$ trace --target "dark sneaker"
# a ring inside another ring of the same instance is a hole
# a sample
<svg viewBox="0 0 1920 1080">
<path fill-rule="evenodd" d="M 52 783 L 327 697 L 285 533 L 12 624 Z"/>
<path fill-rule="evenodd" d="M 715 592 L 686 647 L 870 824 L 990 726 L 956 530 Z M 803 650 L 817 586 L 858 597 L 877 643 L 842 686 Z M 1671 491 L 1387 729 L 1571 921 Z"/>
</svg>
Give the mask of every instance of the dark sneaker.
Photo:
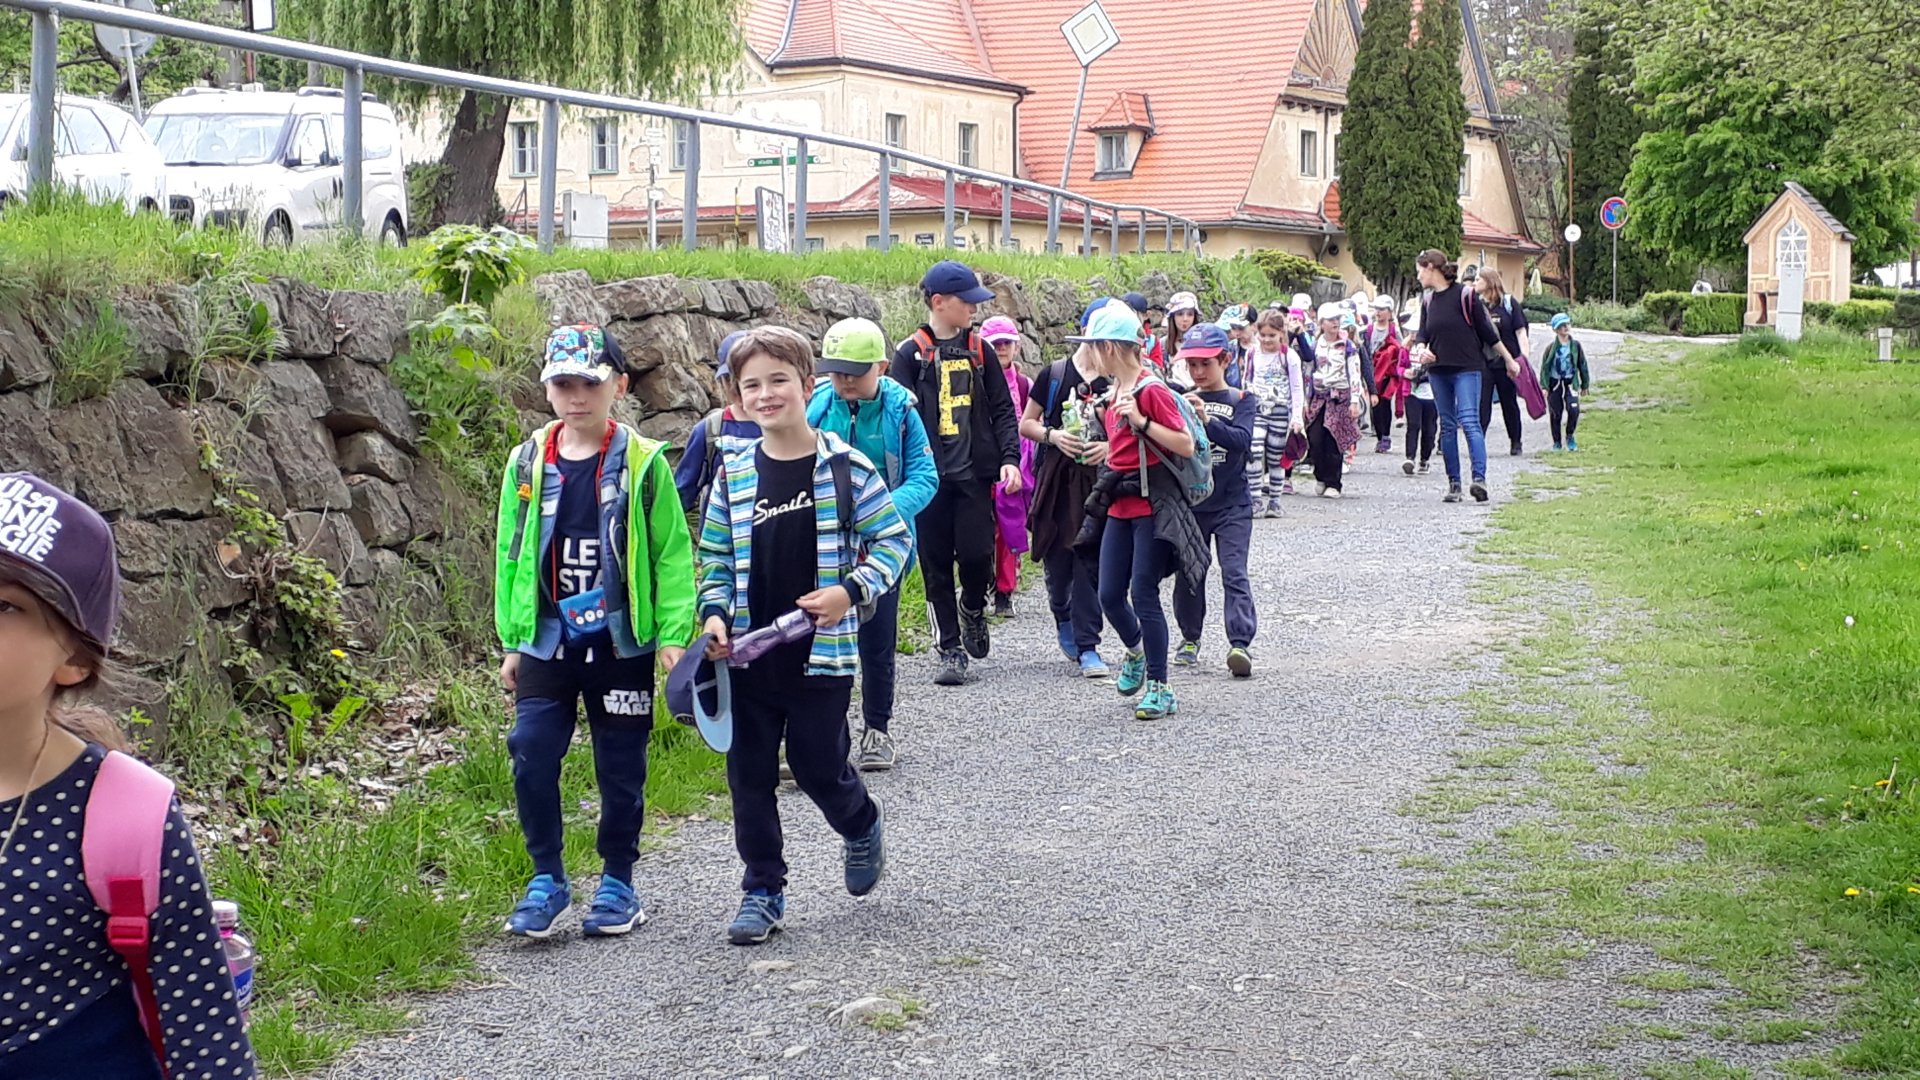
<svg viewBox="0 0 1920 1080">
<path fill-rule="evenodd" d="M 1521 440 L 1516 439 L 1511 442 L 1510 449 L 1510 456 L 1522 456 L 1523 453 Z"/>
<path fill-rule="evenodd" d="M 1196 666 L 1200 647 L 1197 641 L 1188 640 L 1181 643 L 1173 658 L 1173 663 L 1182 666 Z"/>
<path fill-rule="evenodd" d="M 935 685 L 948 686 L 958 686 L 964 684 L 967 678 L 968 662 L 966 654 L 958 648 L 941 651 L 939 662 L 939 668 L 934 678 Z"/>
<path fill-rule="evenodd" d="M 1232 675 L 1237 678 L 1246 678 L 1251 676 L 1253 669 L 1253 663 L 1249 650 L 1243 647 L 1236 647 L 1230 650 L 1226 660 L 1227 667 Z"/>
<path fill-rule="evenodd" d="M 1283 509 L 1279 497 L 1270 497 L 1267 501 L 1263 513 L 1264 518 L 1279 518 L 1283 516 Z"/>
<path fill-rule="evenodd" d="M 1414 476 L 1416 468 L 1415 463 L 1412 459 L 1408 459 L 1402 464 L 1403 473 L 1408 476 Z"/>
<path fill-rule="evenodd" d="M 845 881 L 848 892 L 855 897 L 865 896 L 877 886 L 885 870 L 884 812 L 879 801 L 869 796 L 875 808 L 875 819 L 870 829 L 863 837 L 844 839 Z"/>
<path fill-rule="evenodd" d="M 1461 486 L 1456 482 L 1450 482 L 1446 493 L 1443 497 L 1443 502 L 1448 503 L 1458 503 L 1462 501 L 1462 493 Z"/>
<path fill-rule="evenodd" d="M 1070 622 L 1063 622 L 1056 625 L 1057 644 L 1062 654 L 1069 660 L 1076 660 L 1081 652 L 1078 648 L 1073 626 Z"/>
<path fill-rule="evenodd" d="M 1383 437 L 1378 440 L 1375 453 L 1379 454 L 1385 454 L 1391 452 L 1391 439 Z"/>
<path fill-rule="evenodd" d="M 1421 475 L 1425 475 L 1429 473 L 1431 466 L 1429 461 L 1424 460 L 1420 462 L 1417 472 Z"/>
<path fill-rule="evenodd" d="M 967 654 L 976 659 L 986 659 L 990 653 L 990 634 L 986 611 L 969 612 L 962 607 L 959 611 L 959 619 L 962 644 Z"/>
<path fill-rule="evenodd" d="M 537 939 L 545 939 L 552 935 L 555 920 L 568 909 L 571 903 L 570 885 L 565 882 L 558 882 L 550 875 L 541 874 L 532 879 L 523 898 L 515 908 L 506 923 L 505 928 L 510 934 Z"/>
<path fill-rule="evenodd" d="M 583 919 L 583 936 L 622 936 L 646 921 L 646 916 L 632 887 L 628 884 L 610 876 L 603 875 L 589 912 Z"/>
<path fill-rule="evenodd" d="M 746 894 L 743 898 L 735 918 L 727 929 L 728 940 L 734 945 L 747 945 L 763 943 L 774 933 L 781 930 L 784 913 L 784 895 L 770 894 L 763 890 L 756 890 Z"/>
<path fill-rule="evenodd" d="M 1014 616 L 1015 611 L 1011 594 L 1007 593 L 996 593 L 993 609 L 993 616 L 1000 618 L 1010 618 Z"/>
<path fill-rule="evenodd" d="M 1556 452 L 1560 452 L 1564 450 L 1564 445 L 1560 442 L 1554 442 L 1551 449 Z"/>
<path fill-rule="evenodd" d="M 1474 479 L 1468 490 L 1476 502 L 1484 503 L 1488 501 L 1489 495 L 1484 479 Z"/>
<path fill-rule="evenodd" d="M 861 737 L 856 764 L 858 770 L 864 772 L 889 771 L 895 766 L 896 757 L 893 742 L 887 732 L 867 727 Z"/>
</svg>

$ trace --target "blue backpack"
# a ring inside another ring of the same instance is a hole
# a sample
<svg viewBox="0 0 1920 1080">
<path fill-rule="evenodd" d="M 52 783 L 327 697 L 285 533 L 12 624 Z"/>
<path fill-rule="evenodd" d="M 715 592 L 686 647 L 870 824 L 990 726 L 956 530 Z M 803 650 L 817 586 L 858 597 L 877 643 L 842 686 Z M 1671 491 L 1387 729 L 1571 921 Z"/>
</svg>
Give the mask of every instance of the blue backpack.
<svg viewBox="0 0 1920 1080">
<path fill-rule="evenodd" d="M 1189 506 L 1205 502 L 1213 492 L 1213 476 L 1211 446 L 1206 433 L 1205 419 L 1199 416 L 1188 401 L 1155 375 L 1145 375 L 1136 384 L 1134 391 L 1136 398 L 1141 387 L 1156 383 L 1171 393 L 1181 413 L 1185 429 L 1193 436 L 1194 450 L 1191 456 L 1177 454 L 1154 443 L 1154 449 L 1168 468 L 1180 482 Z M 1143 453 L 1143 496 L 1147 492 L 1144 477 L 1145 457 Z"/>
</svg>

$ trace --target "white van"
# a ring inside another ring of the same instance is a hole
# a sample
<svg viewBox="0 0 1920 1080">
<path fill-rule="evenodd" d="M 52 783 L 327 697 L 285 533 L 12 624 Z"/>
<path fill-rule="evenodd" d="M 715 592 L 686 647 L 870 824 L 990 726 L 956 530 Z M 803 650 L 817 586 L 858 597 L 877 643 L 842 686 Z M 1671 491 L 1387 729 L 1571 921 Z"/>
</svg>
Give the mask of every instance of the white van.
<svg viewBox="0 0 1920 1080">
<path fill-rule="evenodd" d="M 157 211 L 168 206 L 168 192 L 160 155 L 129 113 L 111 102 L 60 96 L 55 127 L 54 179 L 60 184 L 82 191 L 89 199 L 102 203 L 120 203 L 130 212 Z M 27 138 L 31 109 L 27 94 L 0 94 L 0 168 L 0 205 L 24 196 L 27 186 Z M 184 217 L 184 203 L 170 208 Z"/>
<path fill-rule="evenodd" d="M 166 164 L 169 192 L 192 197 L 196 226 L 212 224 L 251 232 L 266 243 L 282 245 L 332 237 L 340 231 L 340 208 L 344 193 L 344 96 L 338 89 L 307 87 L 293 93 L 193 88 L 152 106 L 145 125 Z M 367 96 L 362 107 L 364 233 L 396 246 L 406 244 L 409 222 L 405 170 L 398 129 L 391 109 Z"/>
</svg>

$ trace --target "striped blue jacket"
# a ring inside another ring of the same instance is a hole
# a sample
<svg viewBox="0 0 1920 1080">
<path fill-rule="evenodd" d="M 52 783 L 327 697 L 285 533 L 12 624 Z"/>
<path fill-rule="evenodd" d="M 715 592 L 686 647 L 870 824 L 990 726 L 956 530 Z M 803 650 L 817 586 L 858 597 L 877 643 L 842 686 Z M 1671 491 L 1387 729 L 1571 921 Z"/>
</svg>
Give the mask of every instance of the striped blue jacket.
<svg viewBox="0 0 1920 1080">
<path fill-rule="evenodd" d="M 870 596 L 878 596 L 897 586 L 912 553 L 912 540 L 906 523 L 896 509 L 884 480 L 868 459 L 831 432 L 816 432 L 817 446 L 813 480 L 818 588 L 825 588 L 854 577 Z M 756 457 L 762 440 L 723 438 L 721 472 L 712 486 L 700 532 L 698 599 L 702 622 L 714 615 L 731 618 L 731 636 L 745 634 L 753 620 L 746 601 L 753 555 L 752 529 L 758 485 Z M 815 631 L 806 669 L 807 675 L 850 676 L 858 671 L 858 612 L 853 608 L 832 628 Z M 852 523 L 863 558 L 843 545 L 830 459 L 843 454 L 850 458 L 850 477 L 856 505 Z"/>
</svg>

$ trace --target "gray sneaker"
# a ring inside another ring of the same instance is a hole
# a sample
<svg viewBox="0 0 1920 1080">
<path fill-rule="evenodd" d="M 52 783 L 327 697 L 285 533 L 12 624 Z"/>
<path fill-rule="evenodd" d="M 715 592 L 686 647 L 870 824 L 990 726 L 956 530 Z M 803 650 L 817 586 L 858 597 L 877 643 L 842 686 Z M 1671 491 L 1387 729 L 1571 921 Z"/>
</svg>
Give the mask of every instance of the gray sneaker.
<svg viewBox="0 0 1920 1080">
<path fill-rule="evenodd" d="M 861 736 L 856 766 L 860 772 L 874 772 L 891 770 L 897 761 L 893 743 L 888 732 L 867 727 Z"/>
<path fill-rule="evenodd" d="M 959 686 L 967 681 L 968 661 L 966 653 L 959 649 L 943 650 L 939 658 L 939 668 L 934 678 L 935 684 L 943 686 Z"/>
<path fill-rule="evenodd" d="M 1264 518 L 1280 518 L 1283 514 L 1281 500 L 1277 497 L 1270 497 L 1266 503 L 1263 514 Z"/>
</svg>

